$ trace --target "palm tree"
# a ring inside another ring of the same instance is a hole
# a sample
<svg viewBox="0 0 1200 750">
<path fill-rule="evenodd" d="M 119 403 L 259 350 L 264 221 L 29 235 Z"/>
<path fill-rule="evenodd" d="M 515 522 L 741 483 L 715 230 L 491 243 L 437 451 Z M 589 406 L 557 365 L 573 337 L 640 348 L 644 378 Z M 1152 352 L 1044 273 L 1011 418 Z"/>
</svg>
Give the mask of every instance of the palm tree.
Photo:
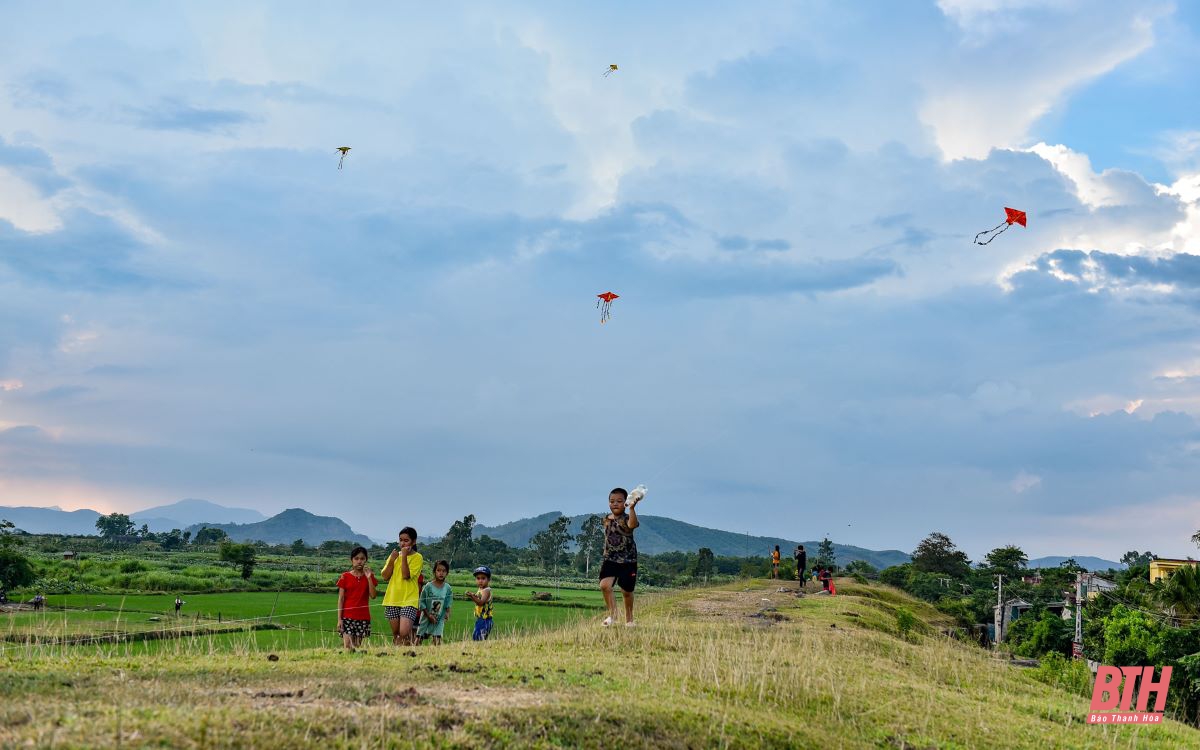
<svg viewBox="0 0 1200 750">
<path fill-rule="evenodd" d="M 1200 572 L 1195 565 L 1186 565 L 1174 571 L 1169 577 L 1154 583 L 1152 595 L 1155 601 L 1166 610 L 1176 625 L 1183 621 L 1194 622 L 1200 615 Z"/>
</svg>

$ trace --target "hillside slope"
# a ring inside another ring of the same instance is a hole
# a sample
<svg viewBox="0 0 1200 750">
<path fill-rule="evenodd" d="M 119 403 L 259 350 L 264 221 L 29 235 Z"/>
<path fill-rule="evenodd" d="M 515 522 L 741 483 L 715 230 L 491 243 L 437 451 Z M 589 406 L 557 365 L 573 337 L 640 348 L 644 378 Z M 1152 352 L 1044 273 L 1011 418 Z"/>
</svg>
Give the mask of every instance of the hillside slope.
<svg viewBox="0 0 1200 750">
<path fill-rule="evenodd" d="M 537 635 L 505 635 L 503 605 L 497 605 L 497 639 L 486 643 L 455 642 L 412 650 L 376 646 L 353 655 L 330 648 L 286 651 L 271 661 L 248 634 L 243 654 L 210 653 L 201 640 L 147 661 L 114 647 L 64 653 L 61 647 L 19 648 L 0 654 L 0 665 L 20 678 L 8 690 L 1 687 L 0 742 L 1 746 L 277 748 L 437 747 L 738 748 L 1106 748 L 1179 748 L 1200 746 L 1200 731 L 1171 721 L 1149 726 L 1092 726 L 1085 724 L 1088 700 L 1035 680 L 1030 672 L 995 660 L 987 652 L 940 637 L 941 618 L 935 610 L 891 589 L 840 583 L 840 596 L 796 598 L 762 582 L 641 598 L 638 628 L 601 629 L 594 616 Z M 895 614 L 902 605 L 917 615 L 916 629 L 906 638 L 897 631 Z"/>
<path fill-rule="evenodd" d="M 65 511 L 57 507 L 0 506 L 0 518 L 12 521 L 17 528 L 33 534 L 94 535 L 98 534 L 95 524 L 101 514 L 95 510 L 83 509 L 72 511 Z"/>
<path fill-rule="evenodd" d="M 222 529 L 235 541 L 262 541 L 272 544 L 289 544 L 297 539 L 303 539 L 307 545 L 317 545 L 330 540 L 355 542 L 369 547 L 373 543 L 366 536 L 356 533 L 341 519 L 334 517 L 318 516 L 298 508 L 291 508 L 263 521 L 246 524 L 216 524 L 212 523 L 198 524 L 188 528 L 194 533 L 201 528 L 207 527 Z"/>
<path fill-rule="evenodd" d="M 640 526 L 637 535 L 638 550 L 650 554 L 674 551 L 695 551 L 705 546 L 719 556 L 766 556 L 775 545 L 779 545 L 786 559 L 799 542 L 782 538 L 754 536 L 700 526 L 665 517 L 639 513 Z M 554 520 L 563 514 L 556 511 L 495 526 L 475 525 L 475 536 L 488 535 L 516 547 L 526 547 L 533 535 L 544 529 Z M 853 560 L 863 560 L 880 569 L 908 562 L 911 556 L 899 550 L 872 550 L 834 542 L 834 551 L 838 564 L 844 565 Z M 571 534 L 579 534 L 587 514 L 572 517 Z M 810 558 L 814 557 L 819 541 L 811 540 L 802 542 L 809 552 Z"/>
</svg>

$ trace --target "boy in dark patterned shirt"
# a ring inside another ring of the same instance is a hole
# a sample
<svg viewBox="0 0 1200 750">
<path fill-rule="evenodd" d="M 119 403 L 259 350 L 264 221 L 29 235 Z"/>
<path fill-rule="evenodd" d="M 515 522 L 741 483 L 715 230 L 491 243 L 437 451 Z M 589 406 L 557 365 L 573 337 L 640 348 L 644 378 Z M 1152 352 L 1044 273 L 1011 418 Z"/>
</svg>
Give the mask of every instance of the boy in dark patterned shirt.
<svg viewBox="0 0 1200 750">
<path fill-rule="evenodd" d="M 637 573 L 637 551 L 632 532 L 640 525 L 634 508 L 641 497 L 637 495 L 627 508 L 625 504 L 629 494 L 624 488 L 616 488 L 609 493 L 610 514 L 602 520 L 605 536 L 602 563 L 599 575 L 600 583 L 608 613 L 602 625 L 607 627 L 613 624 L 617 612 L 613 592 L 614 582 L 621 588 L 624 602 L 626 627 L 633 627 L 634 592 Z"/>
</svg>

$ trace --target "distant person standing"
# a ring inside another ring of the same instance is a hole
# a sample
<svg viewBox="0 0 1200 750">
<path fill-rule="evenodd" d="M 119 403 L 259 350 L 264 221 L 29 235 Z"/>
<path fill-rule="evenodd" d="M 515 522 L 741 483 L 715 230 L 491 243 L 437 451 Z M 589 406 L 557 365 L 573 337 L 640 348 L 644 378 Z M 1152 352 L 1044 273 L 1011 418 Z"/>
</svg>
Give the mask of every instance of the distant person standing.
<svg viewBox="0 0 1200 750">
<path fill-rule="evenodd" d="M 178 595 L 174 602 L 174 609 L 176 617 L 180 616 L 182 605 L 183 607 L 184 602 Z"/>
<path fill-rule="evenodd" d="M 779 580 L 779 569 L 781 558 L 781 554 L 779 545 L 775 545 L 774 549 L 771 553 L 772 573 L 772 580 Z"/>
<path fill-rule="evenodd" d="M 796 548 L 793 554 L 796 566 L 796 579 L 803 585 L 805 581 L 805 572 L 807 568 L 807 554 L 804 546 L 800 543 Z"/>
</svg>

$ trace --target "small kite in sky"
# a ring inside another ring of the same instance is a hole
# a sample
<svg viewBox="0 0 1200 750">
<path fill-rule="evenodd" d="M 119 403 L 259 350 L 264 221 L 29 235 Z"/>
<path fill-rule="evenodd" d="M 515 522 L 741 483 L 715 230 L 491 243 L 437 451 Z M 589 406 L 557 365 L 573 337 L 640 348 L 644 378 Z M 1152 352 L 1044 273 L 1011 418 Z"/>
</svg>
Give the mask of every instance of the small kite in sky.
<svg viewBox="0 0 1200 750">
<path fill-rule="evenodd" d="M 974 243 L 981 245 L 987 245 L 1000 234 L 1007 230 L 1012 224 L 1017 223 L 1023 227 L 1027 226 L 1027 220 L 1025 212 L 1005 206 L 1006 220 L 1002 223 L 991 229 L 979 233 L 975 236 Z M 981 242 L 981 237 L 987 238 Z"/>
<path fill-rule="evenodd" d="M 351 147 L 345 146 L 337 147 L 336 150 L 340 151 L 341 155 L 339 159 L 338 168 L 339 170 L 342 169 L 343 163 L 346 156 L 351 149 Z"/>
<path fill-rule="evenodd" d="M 598 295 L 597 307 L 601 310 L 601 324 L 605 324 L 611 316 L 611 305 L 614 300 L 619 298 L 619 295 L 610 292 L 606 292 Z"/>
<path fill-rule="evenodd" d="M 607 70 L 603 73 L 603 77 L 608 77 L 613 73 L 618 71 L 618 64 L 610 64 Z"/>
</svg>

